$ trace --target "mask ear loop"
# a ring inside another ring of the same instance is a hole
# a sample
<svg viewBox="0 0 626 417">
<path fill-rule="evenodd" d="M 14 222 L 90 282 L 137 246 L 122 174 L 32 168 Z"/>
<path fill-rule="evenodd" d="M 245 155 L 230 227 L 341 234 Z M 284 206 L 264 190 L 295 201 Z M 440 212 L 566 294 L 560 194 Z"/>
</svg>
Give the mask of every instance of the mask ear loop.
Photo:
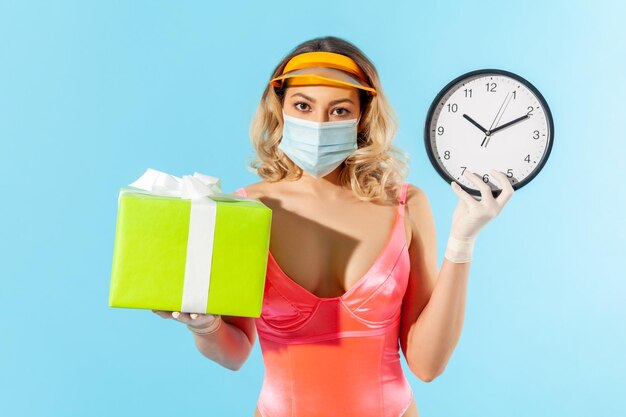
<svg viewBox="0 0 626 417">
<path fill-rule="evenodd" d="M 366 140 L 366 139 L 361 132 L 358 131 L 361 119 L 362 119 L 363 115 L 363 113 L 361 113 L 358 119 L 356 124 L 357 134 L 357 146 L 358 146 L 359 141 L 365 142 Z"/>
</svg>

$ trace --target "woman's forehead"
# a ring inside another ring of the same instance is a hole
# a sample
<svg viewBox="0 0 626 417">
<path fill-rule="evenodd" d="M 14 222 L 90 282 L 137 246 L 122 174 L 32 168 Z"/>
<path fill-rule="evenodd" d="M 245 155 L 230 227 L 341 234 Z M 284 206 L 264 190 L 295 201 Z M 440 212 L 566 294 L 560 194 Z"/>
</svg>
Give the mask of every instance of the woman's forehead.
<svg viewBox="0 0 626 417">
<path fill-rule="evenodd" d="M 338 99 L 349 99 L 356 105 L 359 101 L 359 89 L 352 87 L 346 87 L 322 85 L 290 86 L 288 84 L 285 90 L 287 98 L 294 96 L 307 99 L 314 102 L 321 101 L 334 101 Z"/>
</svg>

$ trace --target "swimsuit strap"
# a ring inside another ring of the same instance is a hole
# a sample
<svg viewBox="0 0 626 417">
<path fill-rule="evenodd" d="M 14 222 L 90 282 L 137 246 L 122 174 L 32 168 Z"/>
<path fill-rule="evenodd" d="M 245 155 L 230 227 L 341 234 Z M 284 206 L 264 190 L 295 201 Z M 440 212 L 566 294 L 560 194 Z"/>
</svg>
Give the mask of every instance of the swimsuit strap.
<svg viewBox="0 0 626 417">
<path fill-rule="evenodd" d="M 399 199 L 401 205 L 404 205 L 406 202 L 407 191 L 409 183 L 407 182 L 403 182 L 401 188 Z"/>
</svg>

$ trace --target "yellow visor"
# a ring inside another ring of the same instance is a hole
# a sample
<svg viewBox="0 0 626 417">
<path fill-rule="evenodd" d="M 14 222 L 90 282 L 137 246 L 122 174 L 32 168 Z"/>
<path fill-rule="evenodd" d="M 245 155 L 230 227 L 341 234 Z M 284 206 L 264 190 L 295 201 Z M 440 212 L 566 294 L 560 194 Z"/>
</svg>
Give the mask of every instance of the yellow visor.
<svg viewBox="0 0 626 417">
<path fill-rule="evenodd" d="M 290 71 L 275 78 L 270 81 L 271 85 L 278 87 L 282 87 L 284 81 L 289 86 L 316 85 L 327 85 L 343 87 L 351 87 L 363 90 L 369 92 L 372 96 L 376 94 L 376 90 L 370 87 L 350 74 L 344 71 L 338 69 L 325 67 L 307 67 Z"/>
</svg>

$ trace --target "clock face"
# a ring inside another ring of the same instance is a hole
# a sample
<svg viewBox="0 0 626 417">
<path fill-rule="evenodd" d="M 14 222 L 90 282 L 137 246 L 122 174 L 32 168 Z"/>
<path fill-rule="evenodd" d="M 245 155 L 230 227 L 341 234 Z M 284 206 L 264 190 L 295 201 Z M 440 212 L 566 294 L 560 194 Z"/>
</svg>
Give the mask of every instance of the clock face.
<svg viewBox="0 0 626 417">
<path fill-rule="evenodd" d="M 463 175 L 467 169 L 476 174 L 491 187 L 493 196 L 500 194 L 501 188 L 490 176 L 489 171 L 493 169 L 505 173 L 514 189 L 520 188 L 536 176 L 546 162 L 552 146 L 554 132 L 552 118 L 548 105 L 537 89 L 520 76 L 503 70 L 486 69 L 469 72 L 458 77 L 443 88 L 432 103 L 426 118 L 424 136 L 428 155 L 434 167 L 447 182 L 455 181 L 471 194 L 480 196 L 480 190 Z"/>
</svg>

